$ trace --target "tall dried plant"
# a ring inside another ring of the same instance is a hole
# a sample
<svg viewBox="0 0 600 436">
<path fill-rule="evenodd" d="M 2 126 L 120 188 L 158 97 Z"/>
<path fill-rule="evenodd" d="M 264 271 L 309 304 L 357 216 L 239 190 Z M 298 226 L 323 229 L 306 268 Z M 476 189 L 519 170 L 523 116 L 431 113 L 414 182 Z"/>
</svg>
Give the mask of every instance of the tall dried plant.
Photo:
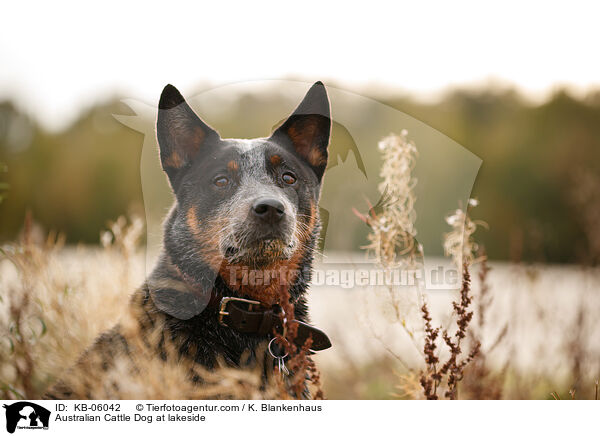
<svg viewBox="0 0 600 436">
<path fill-rule="evenodd" d="M 452 399 L 458 399 L 458 383 L 463 380 L 466 367 L 473 361 L 480 351 L 481 344 L 478 339 L 474 339 L 468 352 L 463 352 L 464 340 L 467 336 L 474 338 L 472 323 L 474 313 L 470 306 L 473 300 L 470 277 L 469 266 L 482 259 L 476 256 L 479 247 L 473 236 L 478 227 L 484 223 L 471 220 L 467 212 L 459 208 L 446 218 L 446 221 L 453 229 L 444 235 L 444 248 L 446 256 L 451 256 L 457 268 L 462 271 L 462 284 L 458 299 L 452 303 L 453 315 L 456 326 L 452 334 L 449 329 L 440 327 L 435 329 L 431 328 L 431 316 L 426 302 L 424 302 L 421 309 L 426 328 L 426 335 L 424 349 L 426 357 L 426 369 L 421 372 L 420 380 L 426 399 L 439 399 L 438 389 L 443 389 L 445 397 Z M 440 364 L 438 339 L 441 330 L 442 339 L 450 355 L 444 363 Z M 471 198 L 467 204 L 471 207 L 476 207 L 478 202 Z"/>
<path fill-rule="evenodd" d="M 408 133 L 404 129 L 400 135 L 391 135 L 383 139 L 379 144 L 383 162 L 380 175 L 383 179 L 378 188 L 381 194 L 381 200 L 365 214 L 355 213 L 370 227 L 369 244 L 364 248 L 386 272 L 400 268 L 411 274 L 417 289 L 424 333 L 424 345 L 421 353 L 425 362 L 425 369 L 420 372 L 420 381 L 426 398 L 437 399 L 443 383 L 444 395 L 452 400 L 458 397 L 458 384 L 462 379 L 465 368 L 479 352 L 479 343 L 475 343 L 469 352 L 463 353 L 463 342 L 474 314 L 470 307 L 472 300 L 468 267 L 476 260 L 477 244 L 472 236 L 480 223 L 472 221 L 462 209 L 458 209 L 446 219 L 453 229 L 445 235 L 444 248 L 447 255 L 451 255 L 459 270 L 463 272 L 463 283 L 458 301 L 452 303 L 456 326 L 455 332 L 433 326 L 431 314 L 427 304 L 421 293 L 423 270 L 423 249 L 416 239 L 415 188 L 417 181 L 413 173 L 418 155 L 414 142 L 408 139 Z M 415 336 L 406 324 L 404 314 L 398 302 L 398 292 L 392 285 L 388 289 L 397 319 L 415 344 Z M 442 340 L 448 350 L 449 357 L 442 362 L 440 358 L 439 349 Z M 476 206 L 475 200 L 470 200 L 469 206 Z"/>
<path fill-rule="evenodd" d="M 382 139 L 378 144 L 383 161 L 380 173 L 382 180 L 378 186 L 381 197 L 375 206 L 369 204 L 369 211 L 364 215 L 354 209 L 355 214 L 371 228 L 368 237 L 369 244 L 363 247 L 368 255 L 385 274 L 390 276 L 396 269 L 407 272 L 408 284 L 412 283 L 417 297 L 416 305 L 421 299 L 423 260 L 423 248 L 416 238 L 417 231 L 415 226 L 416 216 L 415 207 L 416 199 L 415 188 L 417 180 L 413 173 L 417 161 L 418 153 L 414 142 L 408 138 L 408 132 L 404 129 L 400 135 L 392 134 Z M 409 289 L 388 284 L 387 289 L 394 315 L 394 322 L 400 325 L 415 346 L 416 351 L 420 351 L 414 332 L 407 321 L 410 305 L 403 304 L 401 296 L 408 294 Z M 376 336 L 384 346 L 405 368 L 410 368 L 405 360 L 391 349 L 380 337 Z"/>
<path fill-rule="evenodd" d="M 289 374 L 288 378 L 281 377 L 275 380 L 279 383 L 279 389 L 280 393 L 283 398 L 294 398 L 299 399 L 303 398 L 320 400 L 325 398 L 322 388 L 321 381 L 321 375 L 314 361 L 310 357 L 310 350 L 312 343 L 312 339 L 310 336 L 301 347 L 294 344 L 297 337 L 298 324 L 292 322 L 295 320 L 294 305 L 291 301 L 288 287 L 284 278 L 279 289 L 279 296 L 280 304 L 283 310 L 284 323 L 287 327 L 283 333 L 275 334 L 276 341 L 285 351 L 288 358 L 286 363 Z M 279 367 L 276 372 L 280 372 Z M 310 386 L 306 384 L 309 382 Z"/>
<path fill-rule="evenodd" d="M 466 209 L 459 208 L 446 217 L 446 223 L 452 228 L 451 231 L 445 234 L 443 245 L 445 255 L 451 257 L 455 265 L 459 271 L 463 271 L 465 266 L 469 266 L 482 261 L 482 256 L 478 255 L 479 249 L 479 245 L 473 235 L 479 227 L 488 227 L 485 222 L 471 219 L 467 211 L 479 205 L 477 199 L 470 198 Z"/>
<path fill-rule="evenodd" d="M 418 155 L 417 149 L 413 141 L 409 140 L 407 131 L 403 130 L 400 135 L 389 135 L 379 142 L 378 147 L 381 152 L 383 162 L 380 172 L 382 180 L 378 187 L 381 197 L 376 206 L 370 208 L 368 215 L 359 215 L 372 229 L 368 236 L 369 244 L 364 247 L 383 268 L 390 269 L 403 268 L 412 271 L 422 267 L 422 247 L 417 243 L 415 226 L 416 216 L 415 208 L 416 198 L 414 190 L 417 180 L 413 173 Z"/>
</svg>

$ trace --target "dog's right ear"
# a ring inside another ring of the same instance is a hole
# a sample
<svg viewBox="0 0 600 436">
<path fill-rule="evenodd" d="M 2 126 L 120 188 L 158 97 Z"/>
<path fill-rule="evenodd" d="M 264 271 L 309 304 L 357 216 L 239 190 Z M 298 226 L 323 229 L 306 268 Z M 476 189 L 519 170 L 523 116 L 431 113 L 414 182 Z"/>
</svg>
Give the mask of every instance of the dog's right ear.
<svg viewBox="0 0 600 436">
<path fill-rule="evenodd" d="M 179 91 L 173 86 L 169 84 L 163 90 L 159 101 L 157 123 L 157 137 L 159 145 L 162 168 L 167 174 L 173 188 L 176 183 L 177 176 L 182 168 L 188 166 L 193 160 L 202 146 L 212 140 L 219 139 L 218 133 L 201 120 L 189 106 Z"/>
<path fill-rule="evenodd" d="M 271 138 L 277 142 L 285 144 L 308 163 L 312 168 L 320 183 L 327 165 L 328 151 L 331 129 L 330 105 L 326 89 L 322 82 L 315 82 L 300 104 L 284 123 L 272 133 Z"/>
</svg>

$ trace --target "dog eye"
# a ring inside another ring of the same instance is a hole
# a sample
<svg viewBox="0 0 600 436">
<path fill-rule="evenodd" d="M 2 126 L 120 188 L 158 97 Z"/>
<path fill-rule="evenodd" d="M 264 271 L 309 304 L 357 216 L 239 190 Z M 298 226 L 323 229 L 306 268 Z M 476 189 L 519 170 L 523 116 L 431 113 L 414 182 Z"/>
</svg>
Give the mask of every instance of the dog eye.
<svg viewBox="0 0 600 436">
<path fill-rule="evenodd" d="M 226 177 L 222 176 L 215 178 L 214 183 L 216 186 L 221 187 L 228 185 L 229 181 L 230 180 Z"/>
<path fill-rule="evenodd" d="M 287 184 L 291 185 L 295 183 L 296 182 L 296 178 L 292 173 L 288 172 L 287 172 L 282 175 L 282 180 Z"/>
</svg>

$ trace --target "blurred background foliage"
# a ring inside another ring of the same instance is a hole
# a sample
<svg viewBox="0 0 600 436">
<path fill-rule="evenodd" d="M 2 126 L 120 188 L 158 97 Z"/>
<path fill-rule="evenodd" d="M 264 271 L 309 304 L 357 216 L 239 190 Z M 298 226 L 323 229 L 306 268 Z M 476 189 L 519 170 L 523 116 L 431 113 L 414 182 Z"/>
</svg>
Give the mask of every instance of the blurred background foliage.
<svg viewBox="0 0 600 436">
<path fill-rule="evenodd" d="M 544 103 L 534 104 L 524 99 L 514 90 L 487 89 L 478 91 L 454 90 L 435 103 L 423 103 L 404 96 L 374 93 L 373 97 L 425 123 L 446 135 L 484 160 L 471 196 L 480 200 L 476 218 L 485 220 L 491 229 L 480 236 L 491 259 L 539 262 L 580 262 L 595 259 L 590 242 L 589 209 L 600 207 L 576 193 L 600 190 L 597 179 L 600 172 L 600 91 L 577 99 L 565 91 L 558 91 Z M 5 199 L 0 204 L 0 241 L 18 237 L 27 209 L 44 229 L 64 232 L 71 243 L 98 243 L 100 230 L 111 220 L 134 209 L 141 212 L 143 203 L 140 176 L 140 163 L 143 135 L 119 123 L 111 114 L 132 114 L 127 107 L 115 98 L 87 109 L 69 128 L 56 132 L 47 131 L 8 101 L 0 103 L 0 163 L 6 164 L 7 172 L 0 172 L 0 186 Z M 243 116 L 249 99 L 262 98 L 266 108 L 277 107 L 280 95 L 266 93 L 261 96 L 241 96 L 224 109 L 216 126 L 227 131 L 227 136 L 251 137 L 254 133 L 251 117 Z M 364 245 L 367 230 L 357 218 L 351 246 Z M 333 141 L 347 141 L 342 128 L 334 130 Z M 335 235 L 336 228 L 327 230 L 333 241 L 347 239 L 348 235 Z M 376 160 L 377 148 L 372 147 L 373 156 L 361 156 L 366 162 Z M 330 214 L 349 213 L 345 210 L 329 210 Z M 346 187 L 340 183 L 330 188 L 342 190 Z M 373 118 L 374 128 L 379 121 Z"/>
</svg>

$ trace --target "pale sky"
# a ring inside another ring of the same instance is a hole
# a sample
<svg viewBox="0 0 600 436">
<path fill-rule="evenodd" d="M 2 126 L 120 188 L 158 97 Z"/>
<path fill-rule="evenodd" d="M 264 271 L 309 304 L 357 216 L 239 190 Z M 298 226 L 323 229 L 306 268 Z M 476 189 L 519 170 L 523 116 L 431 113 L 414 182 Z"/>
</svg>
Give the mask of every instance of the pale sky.
<svg viewBox="0 0 600 436">
<path fill-rule="evenodd" d="M 49 127 L 58 128 L 68 124 L 81 109 L 117 94 L 155 104 L 165 83 L 173 83 L 183 92 L 197 88 L 199 84 L 219 85 L 253 79 L 297 78 L 328 81 L 357 93 L 373 85 L 429 99 L 454 86 L 479 86 L 491 82 L 515 86 L 531 99 L 542 99 L 562 85 L 579 94 L 600 87 L 599 27 L 600 8 L 592 2 L 481 2 L 444 1 L 439 3 L 418 1 L 385 3 L 371 0 L 360 2 L 294 1 L 197 2 L 182 3 L 173 1 L 129 3 L 105 0 L 91 7 L 85 2 L 48 1 L 36 3 L 22 1 L 3 4 L 0 31 L 0 99 L 11 98 L 22 108 Z"/>
</svg>

